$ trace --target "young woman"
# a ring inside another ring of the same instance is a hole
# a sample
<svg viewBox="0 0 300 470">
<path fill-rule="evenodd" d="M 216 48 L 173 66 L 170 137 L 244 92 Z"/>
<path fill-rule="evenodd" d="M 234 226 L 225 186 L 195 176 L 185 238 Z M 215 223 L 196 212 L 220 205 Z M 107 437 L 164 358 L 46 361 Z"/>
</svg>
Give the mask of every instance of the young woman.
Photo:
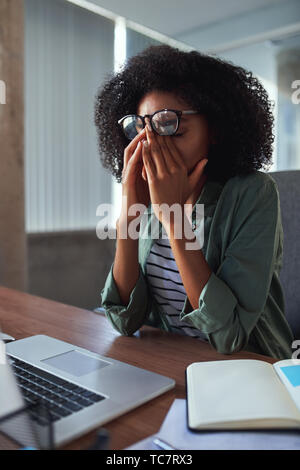
<svg viewBox="0 0 300 470">
<path fill-rule="evenodd" d="M 207 56 L 195 51 L 185 52 L 164 45 L 151 47 L 129 60 L 124 69 L 106 82 L 97 95 L 95 113 L 102 163 L 122 184 L 122 205 L 117 225 L 117 241 L 115 257 L 101 294 L 102 304 L 111 323 L 122 334 L 131 335 L 144 324 L 196 337 L 198 341 L 206 340 L 220 353 L 231 354 L 242 349 L 281 358 L 291 358 L 292 332 L 285 318 L 283 293 L 279 278 L 282 261 L 283 238 L 278 191 L 274 179 L 261 170 L 271 164 L 273 136 L 272 132 L 273 120 L 271 106 L 266 91 L 252 73 L 219 58 Z M 133 222 L 139 231 L 138 237 L 119 235 L 125 233 Z M 159 209 L 163 206 L 182 209 L 176 215 Z M 140 213 L 129 210 L 137 204 L 142 204 Z M 202 204 L 204 208 L 204 220 L 198 209 Z"/>
</svg>

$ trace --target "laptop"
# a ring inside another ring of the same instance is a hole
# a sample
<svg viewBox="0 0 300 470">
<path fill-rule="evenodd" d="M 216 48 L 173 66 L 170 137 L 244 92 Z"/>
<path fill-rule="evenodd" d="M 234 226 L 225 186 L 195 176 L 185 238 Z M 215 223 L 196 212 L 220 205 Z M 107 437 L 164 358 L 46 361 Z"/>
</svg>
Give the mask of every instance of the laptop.
<svg viewBox="0 0 300 470">
<path fill-rule="evenodd" d="M 173 388 L 176 384 L 173 379 L 166 377 L 90 351 L 45 335 L 36 335 L 6 344 L 6 355 L 7 359 L 6 374 L 8 366 L 16 379 L 14 387 L 10 378 L 9 384 L 10 388 L 19 389 L 19 394 L 14 390 L 16 402 L 31 405 L 38 402 L 43 404 L 46 408 L 51 421 L 53 432 L 53 442 L 55 447 L 60 446 L 85 433 L 112 420 Z M 3 383 L 1 373 L 5 374 L 0 365 L 0 383 Z M 4 412 L 3 403 L 0 409 L 0 419 Z M 43 424 L 39 422 L 37 429 L 43 428 Z"/>
</svg>

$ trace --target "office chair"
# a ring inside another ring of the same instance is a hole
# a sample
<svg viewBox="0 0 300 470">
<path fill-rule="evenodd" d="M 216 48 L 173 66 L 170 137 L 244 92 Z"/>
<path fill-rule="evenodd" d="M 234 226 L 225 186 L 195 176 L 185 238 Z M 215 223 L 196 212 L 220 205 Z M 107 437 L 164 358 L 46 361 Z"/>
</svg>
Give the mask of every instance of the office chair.
<svg viewBox="0 0 300 470">
<path fill-rule="evenodd" d="M 300 245 L 300 174 L 300 170 L 289 170 L 285 171 L 269 172 L 268 174 L 274 179 L 277 184 L 280 200 L 282 222 L 284 235 L 283 246 L 283 264 L 280 274 L 280 278 L 284 292 L 286 307 L 286 317 L 292 330 L 295 339 L 300 339 Z"/>
</svg>

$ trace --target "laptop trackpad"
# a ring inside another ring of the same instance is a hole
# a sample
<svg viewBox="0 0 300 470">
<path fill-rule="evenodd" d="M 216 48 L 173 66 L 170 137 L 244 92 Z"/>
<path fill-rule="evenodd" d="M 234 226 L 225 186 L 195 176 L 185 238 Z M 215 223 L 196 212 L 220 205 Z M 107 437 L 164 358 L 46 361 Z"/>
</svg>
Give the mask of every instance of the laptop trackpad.
<svg viewBox="0 0 300 470">
<path fill-rule="evenodd" d="M 74 350 L 65 353 L 61 354 L 48 358 L 42 360 L 41 362 L 44 362 L 60 370 L 68 373 L 78 377 L 85 375 L 94 371 L 105 367 L 111 364 L 101 360 L 87 355 Z"/>
</svg>

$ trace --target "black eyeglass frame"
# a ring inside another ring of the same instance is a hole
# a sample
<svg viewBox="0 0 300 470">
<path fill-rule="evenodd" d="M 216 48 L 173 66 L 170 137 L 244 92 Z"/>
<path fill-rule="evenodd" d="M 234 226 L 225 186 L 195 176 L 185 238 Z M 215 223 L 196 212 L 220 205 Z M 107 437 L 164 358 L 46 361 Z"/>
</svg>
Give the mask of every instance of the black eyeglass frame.
<svg viewBox="0 0 300 470">
<path fill-rule="evenodd" d="M 159 135 L 167 135 L 165 134 L 159 134 L 152 124 L 152 120 L 155 115 L 163 111 L 170 111 L 174 112 L 177 116 L 177 125 L 175 131 L 171 134 L 166 134 L 169 135 L 174 135 L 177 131 L 179 127 L 180 123 L 181 116 L 184 114 L 186 115 L 199 114 L 199 112 L 198 111 L 190 110 L 183 110 L 183 111 L 166 108 L 158 110 L 151 115 L 149 114 L 145 114 L 144 116 L 135 114 L 132 114 L 126 115 L 119 120 L 118 119 L 118 124 L 121 126 L 124 133 L 127 138 L 128 138 L 126 135 L 123 127 L 122 124 L 125 119 L 129 117 L 140 117 L 143 123 L 143 129 L 144 129 L 146 125 L 145 118 L 149 118 L 151 126 L 154 132 L 155 132 Z"/>
</svg>

